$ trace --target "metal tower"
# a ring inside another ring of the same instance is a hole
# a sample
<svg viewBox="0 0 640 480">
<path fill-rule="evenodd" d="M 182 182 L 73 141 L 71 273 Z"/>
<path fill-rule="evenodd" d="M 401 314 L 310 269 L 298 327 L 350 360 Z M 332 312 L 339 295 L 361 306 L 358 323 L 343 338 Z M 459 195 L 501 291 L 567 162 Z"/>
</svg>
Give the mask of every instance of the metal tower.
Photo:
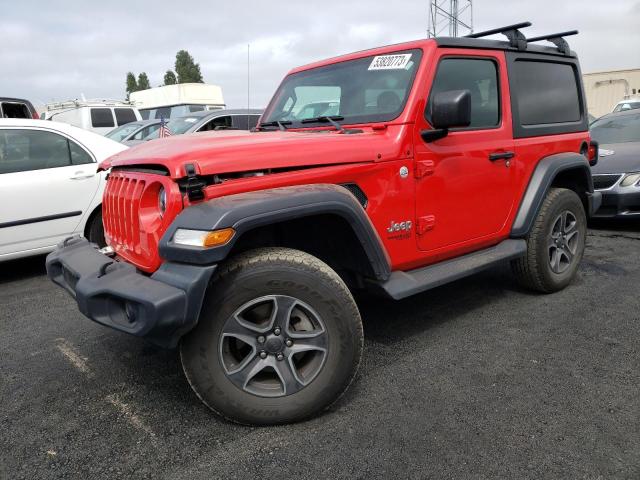
<svg viewBox="0 0 640 480">
<path fill-rule="evenodd" d="M 430 0 L 428 30 L 428 37 L 445 36 L 456 37 L 473 32 L 473 0 Z"/>
</svg>

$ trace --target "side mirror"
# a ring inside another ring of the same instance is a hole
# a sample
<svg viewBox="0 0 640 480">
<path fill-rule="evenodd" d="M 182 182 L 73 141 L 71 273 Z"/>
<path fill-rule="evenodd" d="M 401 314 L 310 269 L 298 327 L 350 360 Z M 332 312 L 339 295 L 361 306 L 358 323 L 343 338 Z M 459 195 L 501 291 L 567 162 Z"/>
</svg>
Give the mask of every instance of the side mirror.
<svg viewBox="0 0 640 480">
<path fill-rule="evenodd" d="M 450 128 L 463 127 L 468 127 L 471 122 L 471 94 L 469 90 L 452 90 L 434 94 L 431 104 L 431 123 L 435 129 L 422 131 L 421 135 L 424 141 L 428 143 L 446 137 Z"/>
</svg>

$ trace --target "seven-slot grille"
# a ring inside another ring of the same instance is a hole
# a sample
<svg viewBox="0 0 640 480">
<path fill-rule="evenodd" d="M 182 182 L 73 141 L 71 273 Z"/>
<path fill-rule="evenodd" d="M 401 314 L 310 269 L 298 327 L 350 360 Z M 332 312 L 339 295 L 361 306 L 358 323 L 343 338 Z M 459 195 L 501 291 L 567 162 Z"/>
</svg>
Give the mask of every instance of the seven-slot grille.
<svg viewBox="0 0 640 480">
<path fill-rule="evenodd" d="M 621 174 L 599 174 L 597 175 L 593 175 L 594 189 L 597 190 L 602 190 L 610 188 L 614 186 L 622 176 Z"/>
<path fill-rule="evenodd" d="M 103 200 L 103 221 L 106 235 L 111 243 L 129 250 L 135 250 L 140 244 L 139 213 L 141 199 L 145 186 L 144 180 L 118 175 L 111 173 Z"/>
</svg>

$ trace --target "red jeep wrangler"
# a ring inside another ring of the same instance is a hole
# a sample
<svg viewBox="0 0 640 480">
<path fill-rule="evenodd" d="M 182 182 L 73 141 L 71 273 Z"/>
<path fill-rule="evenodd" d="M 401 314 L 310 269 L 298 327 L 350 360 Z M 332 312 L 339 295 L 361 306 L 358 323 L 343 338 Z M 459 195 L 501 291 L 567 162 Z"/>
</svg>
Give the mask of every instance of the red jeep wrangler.
<svg viewBox="0 0 640 480">
<path fill-rule="evenodd" d="M 108 161 L 111 170 L 103 202 L 103 218 L 108 247 L 102 250 L 82 238 L 70 238 L 46 259 L 49 278 L 73 294 L 82 313 L 94 321 L 165 347 L 178 347 L 186 377 L 203 403 L 230 420 L 250 424 L 294 422 L 319 412 L 337 400 L 355 377 L 363 347 L 362 322 L 351 292 L 365 288 L 398 300 L 479 271 L 503 261 L 510 261 L 518 281 L 539 292 L 556 292 L 571 283 L 585 248 L 586 214 L 599 206 L 599 197 L 593 190 L 589 161 L 597 158 L 597 149 L 590 142 L 579 62 L 562 37 L 575 31 L 527 40 L 519 30 L 528 22 L 463 38 L 437 38 L 384 47 L 336 58 L 295 69 L 284 79 L 254 132 L 232 131 L 179 136 L 151 142 L 116 155 Z M 479 38 L 496 32 L 507 35 L 506 42 Z M 551 40 L 556 46 L 531 45 L 538 40 Z"/>
</svg>

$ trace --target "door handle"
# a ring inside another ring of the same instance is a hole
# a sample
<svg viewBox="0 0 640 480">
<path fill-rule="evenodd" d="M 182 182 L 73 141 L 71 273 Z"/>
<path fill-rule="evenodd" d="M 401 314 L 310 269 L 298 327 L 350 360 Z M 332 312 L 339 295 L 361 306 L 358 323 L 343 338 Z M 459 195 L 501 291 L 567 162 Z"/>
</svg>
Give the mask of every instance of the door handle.
<svg viewBox="0 0 640 480">
<path fill-rule="evenodd" d="M 495 152 L 490 154 L 489 156 L 489 160 L 493 162 L 494 161 L 503 160 L 508 160 L 512 159 L 515 155 L 515 153 L 513 152 L 508 151 L 506 152 Z"/>
<path fill-rule="evenodd" d="M 71 180 L 83 180 L 88 179 L 94 177 L 94 174 L 82 174 L 85 172 L 77 172 L 73 175 L 75 176 L 70 177 Z"/>
</svg>

